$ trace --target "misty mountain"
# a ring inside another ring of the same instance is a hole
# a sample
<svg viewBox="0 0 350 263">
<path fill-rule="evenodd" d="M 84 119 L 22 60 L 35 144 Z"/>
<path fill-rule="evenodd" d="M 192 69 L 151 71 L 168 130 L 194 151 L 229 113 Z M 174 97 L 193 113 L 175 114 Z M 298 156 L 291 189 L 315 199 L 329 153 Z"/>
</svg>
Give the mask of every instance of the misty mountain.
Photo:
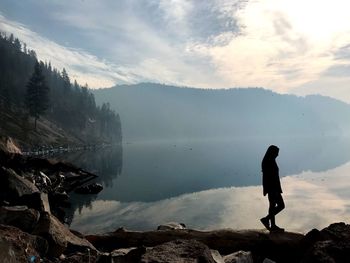
<svg viewBox="0 0 350 263">
<path fill-rule="evenodd" d="M 309 136 L 346 135 L 350 130 L 350 105 L 335 99 L 318 95 L 302 97 L 278 94 L 261 88 L 207 89 L 184 88 L 150 83 L 143 83 L 132 85 L 119 85 L 112 88 L 101 89 L 93 91 L 98 105 L 108 101 L 111 108 L 120 114 L 124 138 L 126 141 L 141 140 L 199 139 L 214 138 L 250 137 L 277 136 Z"/>
</svg>

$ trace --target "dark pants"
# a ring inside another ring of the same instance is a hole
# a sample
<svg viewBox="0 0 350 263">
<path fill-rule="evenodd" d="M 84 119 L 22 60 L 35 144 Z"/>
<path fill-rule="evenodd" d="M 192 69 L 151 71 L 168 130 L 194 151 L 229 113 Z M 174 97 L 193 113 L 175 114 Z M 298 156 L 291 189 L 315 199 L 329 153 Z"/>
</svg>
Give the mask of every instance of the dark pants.
<svg viewBox="0 0 350 263">
<path fill-rule="evenodd" d="M 276 215 L 285 208 L 285 206 L 281 193 L 275 192 L 277 193 L 271 192 L 273 193 L 268 193 L 269 207 L 269 211 L 268 218 L 269 218 L 271 222 L 271 226 L 274 226 L 275 224 L 275 215 Z"/>
</svg>

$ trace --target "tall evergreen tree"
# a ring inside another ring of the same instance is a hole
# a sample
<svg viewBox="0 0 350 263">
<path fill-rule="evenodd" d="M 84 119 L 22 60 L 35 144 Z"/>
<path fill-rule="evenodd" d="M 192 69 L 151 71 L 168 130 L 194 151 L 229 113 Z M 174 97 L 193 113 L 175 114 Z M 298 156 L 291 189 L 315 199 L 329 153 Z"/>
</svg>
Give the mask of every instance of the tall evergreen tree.
<svg viewBox="0 0 350 263">
<path fill-rule="evenodd" d="M 29 111 L 30 116 L 34 117 L 35 121 L 35 131 L 37 124 L 37 120 L 48 108 L 49 104 L 48 100 L 49 88 L 46 83 L 45 78 L 42 71 L 42 66 L 37 62 L 36 62 L 33 73 L 27 85 L 26 95 L 25 100 L 26 105 Z"/>
</svg>

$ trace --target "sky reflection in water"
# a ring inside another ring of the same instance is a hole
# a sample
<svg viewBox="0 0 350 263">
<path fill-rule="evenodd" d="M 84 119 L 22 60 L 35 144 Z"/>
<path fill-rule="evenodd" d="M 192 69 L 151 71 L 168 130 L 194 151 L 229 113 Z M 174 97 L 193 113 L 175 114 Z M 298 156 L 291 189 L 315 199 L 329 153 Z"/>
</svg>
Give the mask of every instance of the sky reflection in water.
<svg viewBox="0 0 350 263">
<path fill-rule="evenodd" d="M 249 186 L 245 187 L 239 187 L 221 188 L 202 191 L 153 202 L 126 202 L 97 200 L 92 202 L 90 207 L 85 207 L 80 211 L 75 211 L 71 228 L 87 233 L 100 233 L 114 230 L 121 226 L 134 230 L 149 230 L 154 229 L 160 224 L 172 221 L 185 223 L 189 228 L 202 229 L 230 228 L 237 229 L 247 228 L 252 229 L 262 228 L 259 218 L 266 215 L 268 207 L 267 198 L 262 196 L 262 186 Z M 287 208 L 277 216 L 276 223 L 290 231 L 306 232 L 314 228 L 323 228 L 334 222 L 347 221 L 350 216 L 350 162 L 336 168 L 322 172 L 303 172 L 297 175 L 284 177 L 282 181 L 283 194 Z"/>
</svg>

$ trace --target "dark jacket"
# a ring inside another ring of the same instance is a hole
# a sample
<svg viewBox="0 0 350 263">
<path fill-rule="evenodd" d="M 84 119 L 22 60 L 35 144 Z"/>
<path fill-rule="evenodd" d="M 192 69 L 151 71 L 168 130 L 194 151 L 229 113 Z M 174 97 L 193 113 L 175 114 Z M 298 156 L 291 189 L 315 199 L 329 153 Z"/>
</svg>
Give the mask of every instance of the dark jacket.
<svg viewBox="0 0 350 263">
<path fill-rule="evenodd" d="M 278 149 L 275 145 L 274 147 L 276 148 L 270 147 L 266 153 L 262 162 L 262 174 L 263 188 L 263 192 L 264 196 L 269 193 L 282 193 L 282 190 L 280 182 L 279 173 L 279 169 L 275 160 L 278 155 Z"/>
</svg>

